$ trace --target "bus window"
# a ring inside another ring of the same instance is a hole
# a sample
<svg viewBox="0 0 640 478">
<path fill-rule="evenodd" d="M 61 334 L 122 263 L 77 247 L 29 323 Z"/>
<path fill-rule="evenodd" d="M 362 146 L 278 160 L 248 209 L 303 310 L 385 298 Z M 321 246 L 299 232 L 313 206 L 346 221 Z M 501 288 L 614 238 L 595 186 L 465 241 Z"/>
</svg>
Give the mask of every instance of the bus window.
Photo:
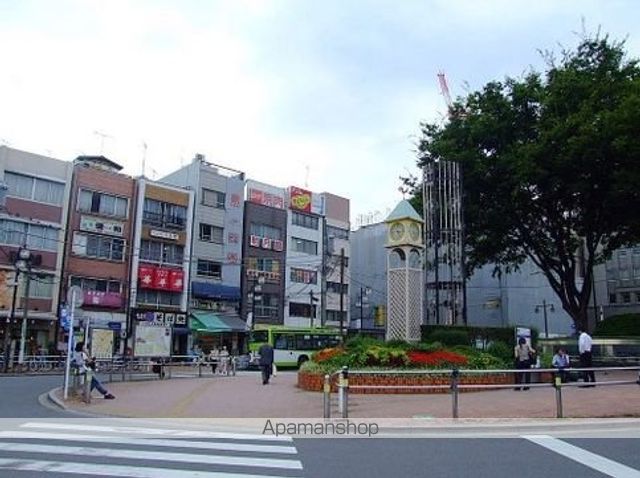
<svg viewBox="0 0 640 478">
<path fill-rule="evenodd" d="M 299 350 L 314 350 L 314 344 L 311 336 L 309 335 L 299 335 L 295 338 L 297 338 L 297 347 L 295 347 Z"/>
<path fill-rule="evenodd" d="M 287 336 L 283 334 L 274 334 L 274 348 L 277 349 L 283 350 L 287 349 Z"/>
<path fill-rule="evenodd" d="M 260 343 L 264 343 L 268 342 L 268 331 L 264 330 L 260 330 L 262 331 L 252 331 L 251 334 L 251 341 L 253 342 Z"/>
</svg>

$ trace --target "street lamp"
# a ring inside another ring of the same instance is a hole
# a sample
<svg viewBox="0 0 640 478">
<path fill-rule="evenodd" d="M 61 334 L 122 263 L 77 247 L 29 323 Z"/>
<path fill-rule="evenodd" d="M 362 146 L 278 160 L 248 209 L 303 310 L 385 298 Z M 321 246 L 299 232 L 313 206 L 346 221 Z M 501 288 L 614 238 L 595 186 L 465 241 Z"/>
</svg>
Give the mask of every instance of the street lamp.
<svg viewBox="0 0 640 478">
<path fill-rule="evenodd" d="M 545 335 L 545 339 L 549 338 L 548 331 L 547 306 L 549 308 L 550 312 L 554 312 L 555 311 L 554 306 L 553 304 L 547 304 L 545 299 L 544 301 L 543 299 L 543 303 L 535 306 L 535 312 L 538 313 L 541 307 L 543 309 L 544 323 Z"/>
</svg>

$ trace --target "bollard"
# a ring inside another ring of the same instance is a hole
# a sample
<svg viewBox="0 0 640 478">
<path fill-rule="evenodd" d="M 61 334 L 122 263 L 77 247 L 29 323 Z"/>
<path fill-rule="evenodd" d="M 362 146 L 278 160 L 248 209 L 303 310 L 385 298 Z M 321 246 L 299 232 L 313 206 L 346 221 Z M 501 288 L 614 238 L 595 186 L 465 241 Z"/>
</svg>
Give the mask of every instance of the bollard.
<svg viewBox="0 0 640 478">
<path fill-rule="evenodd" d="M 123 357 L 122 366 L 122 376 L 121 381 L 124 382 L 125 380 L 125 376 L 127 364 L 127 357 L 125 356 Z"/>
<path fill-rule="evenodd" d="M 109 370 L 109 381 L 110 383 L 113 382 L 113 374 L 114 362 L 114 358 L 112 355 L 111 360 L 111 362 Z"/>
<path fill-rule="evenodd" d="M 324 419 L 329 419 L 331 414 L 330 406 L 331 406 L 330 402 L 331 396 L 330 397 L 331 390 L 330 375 L 324 375 L 323 396 L 324 414 Z"/>
<path fill-rule="evenodd" d="M 233 357 L 232 360 L 231 367 L 232 365 L 232 376 L 236 377 L 237 363 L 237 357 Z"/>
<path fill-rule="evenodd" d="M 197 362 L 198 370 L 198 377 L 201 378 L 202 376 L 202 360 L 200 359 L 198 359 L 198 364 Z"/>
<path fill-rule="evenodd" d="M 342 418 L 348 418 L 348 385 L 349 387 L 348 378 L 348 366 L 343 366 L 341 374 L 342 379 L 343 391 L 343 399 Z"/>
<path fill-rule="evenodd" d="M 556 418 L 563 418 L 562 390 L 562 380 L 560 375 L 556 372 L 554 379 L 554 386 L 556 390 L 556 407 L 557 409 Z"/>
<path fill-rule="evenodd" d="M 459 373 L 459 369 L 453 369 L 451 373 L 451 380 L 452 402 L 452 417 L 457 420 L 458 414 L 459 409 L 458 400 L 459 391 L 458 387 Z"/>
<path fill-rule="evenodd" d="M 91 402 L 91 388 L 92 376 L 92 372 L 91 370 L 87 370 L 84 374 L 84 378 L 83 397 L 85 403 L 90 404 Z"/>
</svg>

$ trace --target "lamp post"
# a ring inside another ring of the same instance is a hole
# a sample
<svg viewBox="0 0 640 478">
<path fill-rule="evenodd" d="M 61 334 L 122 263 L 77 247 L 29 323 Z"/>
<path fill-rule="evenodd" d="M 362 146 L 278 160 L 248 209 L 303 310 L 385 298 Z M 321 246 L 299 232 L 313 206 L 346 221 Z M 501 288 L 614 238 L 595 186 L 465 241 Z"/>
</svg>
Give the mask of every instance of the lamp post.
<svg viewBox="0 0 640 478">
<path fill-rule="evenodd" d="M 15 266 L 17 271 L 19 270 L 25 272 L 25 290 L 23 306 L 23 314 L 20 339 L 20 346 L 19 350 L 18 363 L 21 364 L 24 362 L 26 336 L 27 334 L 27 326 L 30 290 L 30 281 L 31 267 L 33 260 L 33 255 L 29 249 L 23 247 L 18 250 Z"/>
<path fill-rule="evenodd" d="M 550 312 L 554 312 L 555 311 L 554 306 L 553 304 L 548 304 L 547 305 L 546 300 L 543 299 L 542 304 L 539 304 L 535 306 L 535 312 L 538 313 L 540 308 L 544 309 L 543 310 L 544 321 L 545 339 L 549 338 L 548 331 L 547 307 L 549 308 Z"/>
<path fill-rule="evenodd" d="M 20 268 L 15 267 L 14 286 L 10 315 L 6 319 L 5 326 L 4 349 L 4 373 L 8 372 L 9 368 L 9 363 L 12 357 L 10 353 L 11 341 L 11 329 L 12 331 L 11 323 L 15 317 L 15 312 L 17 297 L 17 293 L 19 284 Z M 15 266 L 15 260 L 13 265 Z"/>
</svg>

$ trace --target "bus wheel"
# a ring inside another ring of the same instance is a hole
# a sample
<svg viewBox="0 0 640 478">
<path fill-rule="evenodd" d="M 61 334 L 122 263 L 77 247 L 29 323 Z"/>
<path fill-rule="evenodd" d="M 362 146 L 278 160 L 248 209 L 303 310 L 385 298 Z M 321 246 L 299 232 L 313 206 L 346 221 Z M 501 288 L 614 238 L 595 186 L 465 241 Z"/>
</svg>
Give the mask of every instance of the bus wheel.
<svg viewBox="0 0 640 478">
<path fill-rule="evenodd" d="M 305 355 L 303 355 L 299 357 L 298 362 L 298 368 L 300 368 L 303 364 L 309 360 L 309 358 Z"/>
</svg>

